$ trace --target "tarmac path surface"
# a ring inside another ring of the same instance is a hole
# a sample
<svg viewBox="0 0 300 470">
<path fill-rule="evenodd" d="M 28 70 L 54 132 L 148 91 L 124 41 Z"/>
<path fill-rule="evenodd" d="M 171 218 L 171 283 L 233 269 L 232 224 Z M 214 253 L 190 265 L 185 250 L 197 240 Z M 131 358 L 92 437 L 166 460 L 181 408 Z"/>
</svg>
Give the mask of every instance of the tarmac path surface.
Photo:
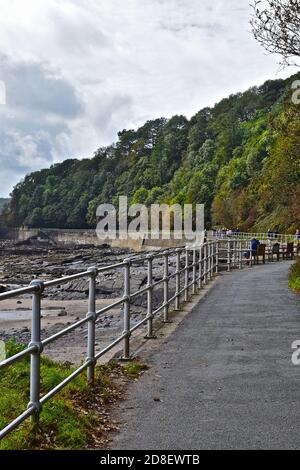
<svg viewBox="0 0 300 470">
<path fill-rule="evenodd" d="M 292 364 L 292 343 L 300 337 L 300 297 L 289 290 L 287 281 L 290 262 L 273 263 L 221 275 L 214 287 L 183 321 L 178 328 L 150 358 L 150 370 L 129 389 L 126 401 L 121 404 L 118 418 L 122 424 L 120 433 L 114 437 L 112 449 L 177 450 L 225 449 L 300 449 L 300 367 Z"/>
</svg>

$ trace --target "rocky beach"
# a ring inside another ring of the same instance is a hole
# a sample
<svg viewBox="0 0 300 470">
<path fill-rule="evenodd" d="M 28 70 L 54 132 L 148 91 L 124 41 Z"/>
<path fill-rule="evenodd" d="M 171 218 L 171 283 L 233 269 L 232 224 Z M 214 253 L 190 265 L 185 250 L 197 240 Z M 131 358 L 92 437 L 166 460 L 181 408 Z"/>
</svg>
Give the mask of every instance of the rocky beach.
<svg viewBox="0 0 300 470">
<path fill-rule="evenodd" d="M 116 264 L 127 258 L 134 258 L 136 254 L 132 251 L 122 249 L 112 248 L 106 245 L 96 247 L 91 245 L 77 246 L 61 246 L 30 239 L 24 242 L 0 241 L 0 292 L 4 292 L 21 287 L 26 286 L 34 279 L 45 281 L 56 279 L 81 272 L 92 266 L 102 267 Z M 86 316 L 88 301 L 88 278 L 70 282 L 46 289 L 43 294 L 42 303 L 42 339 L 46 338 Z M 31 295 L 23 295 L 18 297 L 0 302 L 0 339 L 6 341 L 13 337 L 19 342 L 27 344 L 30 340 L 31 308 Z M 57 360 L 66 361 L 72 363 L 79 363 L 85 358 L 87 338 L 87 324 L 52 343 L 45 349 L 45 353 Z M 123 267 L 98 274 L 96 286 L 97 310 L 116 301 L 123 296 Z M 96 347 L 100 350 L 116 338 L 123 330 L 123 321 L 122 306 L 110 310 L 98 318 L 96 328 Z M 147 268 L 146 263 L 138 264 L 134 262 L 131 271 L 131 293 L 135 292 L 147 284 Z M 131 320 L 132 326 L 146 315 L 147 302 L 146 293 L 133 299 L 131 307 Z M 159 259 L 154 262 L 153 269 L 153 276 L 155 281 L 163 278 L 163 260 Z M 154 308 L 158 307 L 163 302 L 163 290 L 161 285 L 155 289 L 153 294 Z M 175 271 L 175 257 L 171 262 L 170 273 Z M 174 279 L 170 283 L 170 296 L 174 291 Z"/>
</svg>

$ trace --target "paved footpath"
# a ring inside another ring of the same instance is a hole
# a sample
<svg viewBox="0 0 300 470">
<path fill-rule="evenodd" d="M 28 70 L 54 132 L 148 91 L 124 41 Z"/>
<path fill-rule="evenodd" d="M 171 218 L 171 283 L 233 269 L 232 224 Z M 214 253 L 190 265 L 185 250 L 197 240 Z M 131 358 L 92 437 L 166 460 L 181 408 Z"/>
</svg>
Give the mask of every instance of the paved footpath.
<svg viewBox="0 0 300 470">
<path fill-rule="evenodd" d="M 150 361 L 151 369 L 129 389 L 128 400 L 121 405 L 120 418 L 124 423 L 119 434 L 115 437 L 112 447 L 116 449 L 175 450 L 227 449 L 291 449 L 300 448 L 300 366 L 294 366 L 291 361 L 292 350 L 291 345 L 293 341 L 300 338 L 300 298 L 287 288 L 287 278 L 291 262 L 275 263 L 222 275 L 215 286 L 189 315 L 161 348 L 153 354 Z"/>
</svg>

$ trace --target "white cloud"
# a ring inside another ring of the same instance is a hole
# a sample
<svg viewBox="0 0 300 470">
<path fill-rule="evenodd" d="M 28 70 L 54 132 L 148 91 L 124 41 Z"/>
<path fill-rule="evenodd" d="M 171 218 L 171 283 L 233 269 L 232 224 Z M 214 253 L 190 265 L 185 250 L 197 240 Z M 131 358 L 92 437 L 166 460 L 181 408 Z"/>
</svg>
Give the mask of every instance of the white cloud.
<svg viewBox="0 0 300 470">
<path fill-rule="evenodd" d="M 276 56 L 267 56 L 251 35 L 249 23 L 249 0 L 132 0 L 31 0 L 0 0 L 0 79 L 7 82 L 7 106 L 0 108 L 1 131 L 0 136 L 0 196 L 6 194 L 24 173 L 67 157 L 85 157 L 91 155 L 97 147 L 114 141 L 118 130 L 139 125 L 148 119 L 182 113 L 189 117 L 203 107 L 214 103 L 227 95 L 274 77 L 278 69 Z M 285 76 L 293 72 L 289 70 L 280 74 Z"/>
</svg>

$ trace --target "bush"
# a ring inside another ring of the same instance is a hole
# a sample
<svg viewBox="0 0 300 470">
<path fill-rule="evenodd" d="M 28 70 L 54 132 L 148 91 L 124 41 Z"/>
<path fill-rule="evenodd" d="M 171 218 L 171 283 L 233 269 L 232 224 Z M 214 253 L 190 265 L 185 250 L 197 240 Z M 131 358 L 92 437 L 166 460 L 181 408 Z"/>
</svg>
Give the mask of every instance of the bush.
<svg viewBox="0 0 300 470">
<path fill-rule="evenodd" d="M 292 267 L 291 269 L 289 282 L 289 286 L 295 291 L 299 293 L 300 293 L 300 260 L 298 260 Z"/>
</svg>

